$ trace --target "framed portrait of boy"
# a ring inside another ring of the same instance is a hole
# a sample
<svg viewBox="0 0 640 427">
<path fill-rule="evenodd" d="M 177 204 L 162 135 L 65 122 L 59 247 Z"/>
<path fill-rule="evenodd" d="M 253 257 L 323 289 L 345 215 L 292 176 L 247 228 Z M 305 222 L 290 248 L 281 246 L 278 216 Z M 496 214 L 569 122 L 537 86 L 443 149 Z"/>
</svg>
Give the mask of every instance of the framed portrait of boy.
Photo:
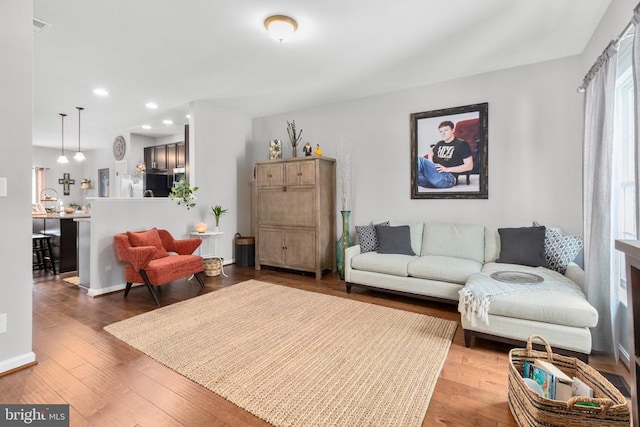
<svg viewBox="0 0 640 427">
<path fill-rule="evenodd" d="M 411 138 L 411 199 L 488 199 L 488 103 L 475 104 L 410 114 Z"/>
</svg>

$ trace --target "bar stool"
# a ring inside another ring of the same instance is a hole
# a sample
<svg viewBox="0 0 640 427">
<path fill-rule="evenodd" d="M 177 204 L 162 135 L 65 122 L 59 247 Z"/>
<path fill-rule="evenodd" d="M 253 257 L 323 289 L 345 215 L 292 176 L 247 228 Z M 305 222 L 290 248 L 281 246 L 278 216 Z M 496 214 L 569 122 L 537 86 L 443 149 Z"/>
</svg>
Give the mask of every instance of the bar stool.
<svg viewBox="0 0 640 427">
<path fill-rule="evenodd" d="M 32 233 L 32 239 L 33 253 L 35 257 L 33 268 L 39 270 L 51 270 L 55 276 L 57 274 L 54 260 L 51 242 L 51 236 L 37 233 Z M 49 263 L 49 267 L 47 267 L 47 262 Z"/>
</svg>

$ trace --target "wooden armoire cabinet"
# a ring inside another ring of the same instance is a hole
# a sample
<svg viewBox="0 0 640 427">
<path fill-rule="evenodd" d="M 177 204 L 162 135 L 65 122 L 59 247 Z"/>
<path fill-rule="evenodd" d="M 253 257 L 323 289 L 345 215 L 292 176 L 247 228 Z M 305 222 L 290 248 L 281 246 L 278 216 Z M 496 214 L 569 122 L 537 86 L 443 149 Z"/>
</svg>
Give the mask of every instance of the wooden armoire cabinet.
<svg viewBox="0 0 640 427">
<path fill-rule="evenodd" d="M 335 160 L 327 157 L 301 157 L 257 162 L 256 167 L 256 251 L 255 268 L 259 269 L 265 265 L 315 273 L 317 279 L 321 278 L 324 270 L 336 271 L 335 248 L 336 229 L 335 206 L 336 175 Z"/>
</svg>

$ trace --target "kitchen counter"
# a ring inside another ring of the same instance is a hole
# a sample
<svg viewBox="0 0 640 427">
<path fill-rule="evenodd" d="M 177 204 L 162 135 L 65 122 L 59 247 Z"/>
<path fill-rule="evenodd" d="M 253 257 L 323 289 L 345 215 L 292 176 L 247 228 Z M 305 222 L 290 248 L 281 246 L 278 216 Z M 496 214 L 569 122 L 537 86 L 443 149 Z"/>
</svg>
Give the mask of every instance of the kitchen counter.
<svg viewBox="0 0 640 427">
<path fill-rule="evenodd" d="M 52 236 L 53 254 L 58 263 L 58 271 L 61 273 L 77 271 L 78 265 L 77 259 L 78 253 L 78 219 L 87 219 L 92 216 L 88 213 L 79 212 L 71 214 L 64 213 L 42 214 L 32 214 L 32 233 L 39 233 Z"/>
<path fill-rule="evenodd" d="M 78 212 L 69 214 L 62 212 L 62 213 L 32 214 L 33 218 L 56 219 L 66 219 L 85 218 L 89 218 L 91 217 L 90 213 Z"/>
</svg>

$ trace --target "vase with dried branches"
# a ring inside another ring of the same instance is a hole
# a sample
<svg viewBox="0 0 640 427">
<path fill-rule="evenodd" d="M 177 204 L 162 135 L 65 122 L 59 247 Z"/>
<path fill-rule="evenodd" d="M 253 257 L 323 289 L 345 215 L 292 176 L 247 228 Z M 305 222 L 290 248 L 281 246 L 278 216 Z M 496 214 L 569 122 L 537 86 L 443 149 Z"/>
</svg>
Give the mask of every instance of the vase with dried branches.
<svg viewBox="0 0 640 427">
<path fill-rule="evenodd" d="M 301 139 L 302 129 L 297 133 L 296 128 L 295 119 L 291 122 L 287 121 L 287 131 L 291 146 L 292 146 L 292 157 L 297 157 L 297 150 L 299 143 Z"/>
<path fill-rule="evenodd" d="M 337 171 L 341 201 L 342 229 L 342 233 L 337 242 L 336 249 L 336 260 L 338 273 L 341 280 L 344 280 L 344 266 L 345 252 L 346 248 L 353 246 L 354 242 L 351 237 L 350 230 L 349 219 L 351 211 L 349 209 L 349 202 L 351 186 L 352 160 L 352 144 L 342 141 L 338 144 L 337 167 Z"/>
</svg>

